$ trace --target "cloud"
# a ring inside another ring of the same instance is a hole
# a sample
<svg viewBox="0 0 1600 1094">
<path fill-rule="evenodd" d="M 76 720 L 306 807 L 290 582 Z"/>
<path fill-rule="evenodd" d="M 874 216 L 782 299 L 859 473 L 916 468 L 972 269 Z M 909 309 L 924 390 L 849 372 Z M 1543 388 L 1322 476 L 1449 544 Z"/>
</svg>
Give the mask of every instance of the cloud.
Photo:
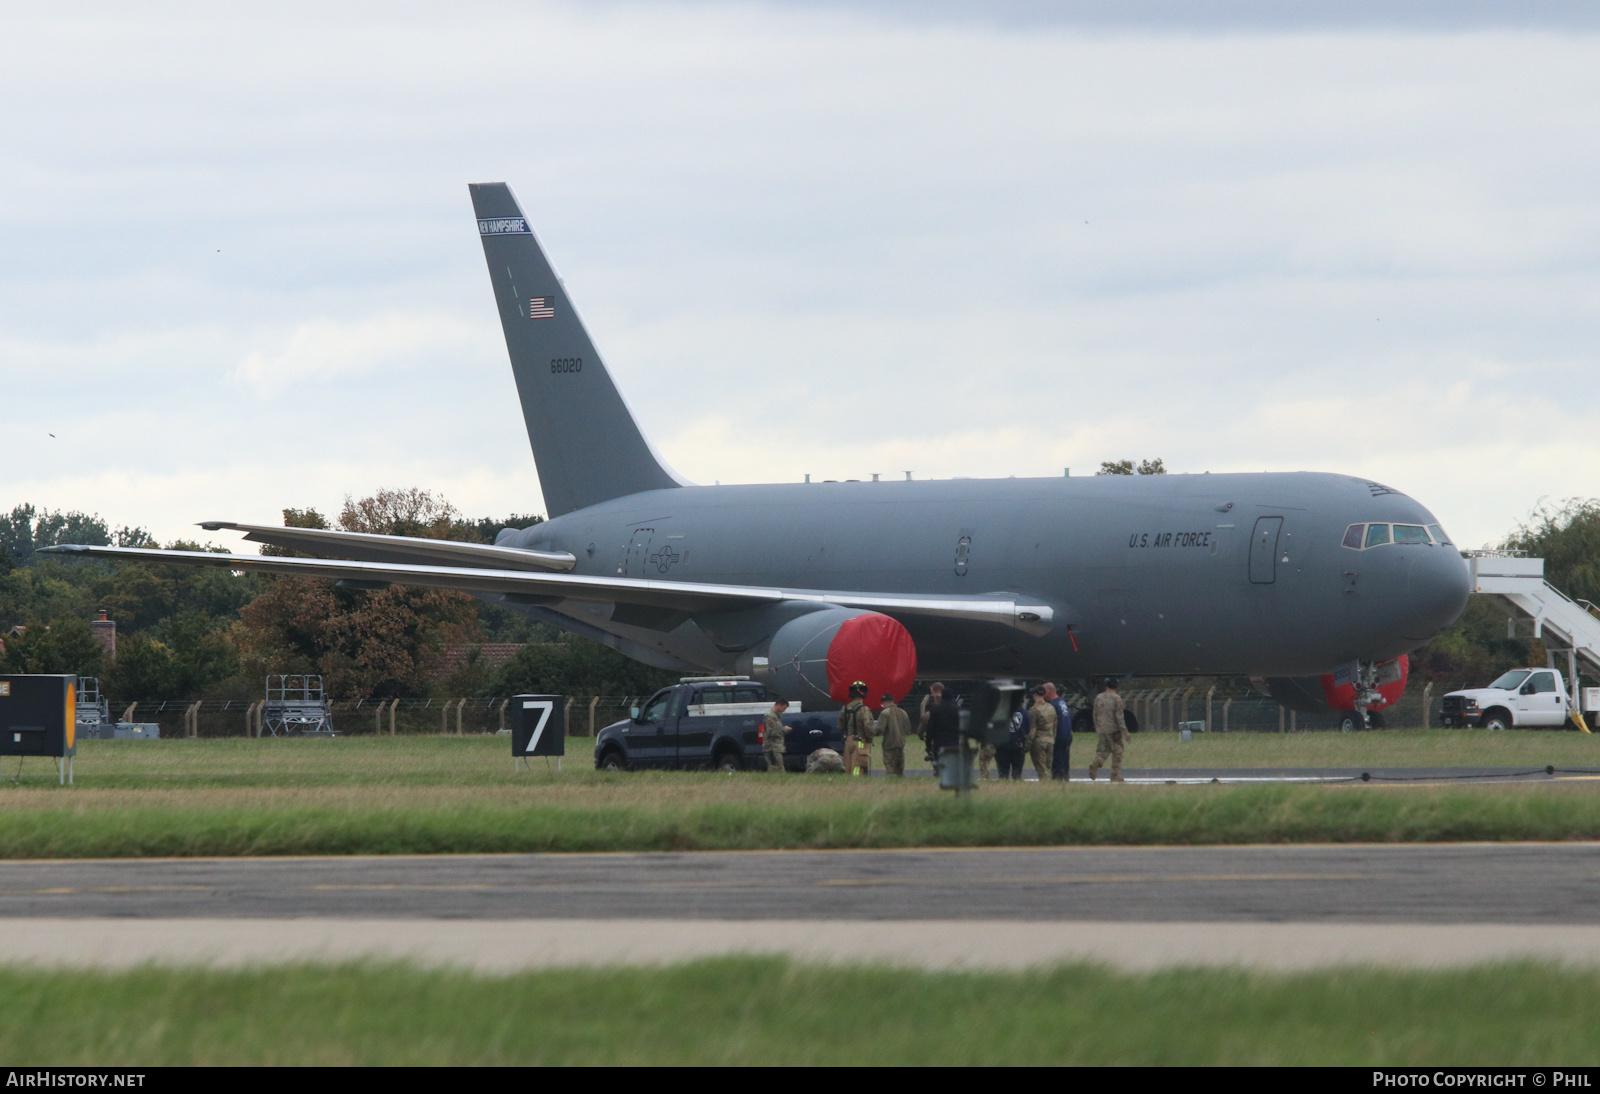
<svg viewBox="0 0 1600 1094">
<path fill-rule="evenodd" d="M 489 339 L 482 324 L 470 324 L 447 317 L 393 313 L 352 321 L 314 320 L 295 327 L 274 351 L 250 351 L 239 361 L 234 378 L 259 395 L 278 396 L 292 388 L 301 392 L 314 391 L 334 381 L 357 377 L 386 380 L 427 367 L 442 368 L 468 346 L 482 354 Z"/>
</svg>

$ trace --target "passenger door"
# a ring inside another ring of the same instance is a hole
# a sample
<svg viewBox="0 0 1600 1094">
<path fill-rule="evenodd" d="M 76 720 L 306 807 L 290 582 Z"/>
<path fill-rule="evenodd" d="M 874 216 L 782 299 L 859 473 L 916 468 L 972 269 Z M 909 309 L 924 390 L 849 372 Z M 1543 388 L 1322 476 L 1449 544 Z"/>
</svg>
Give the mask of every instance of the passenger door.
<svg viewBox="0 0 1600 1094">
<path fill-rule="evenodd" d="M 1274 582 L 1279 537 L 1283 521 L 1282 516 L 1259 517 L 1254 528 L 1249 559 L 1249 581 L 1256 584 L 1268 584 Z"/>
<path fill-rule="evenodd" d="M 1554 726 L 1562 724 L 1567 716 L 1552 671 L 1539 671 L 1532 674 L 1522 685 L 1517 697 L 1518 721 L 1524 724 L 1538 726 Z"/>
</svg>

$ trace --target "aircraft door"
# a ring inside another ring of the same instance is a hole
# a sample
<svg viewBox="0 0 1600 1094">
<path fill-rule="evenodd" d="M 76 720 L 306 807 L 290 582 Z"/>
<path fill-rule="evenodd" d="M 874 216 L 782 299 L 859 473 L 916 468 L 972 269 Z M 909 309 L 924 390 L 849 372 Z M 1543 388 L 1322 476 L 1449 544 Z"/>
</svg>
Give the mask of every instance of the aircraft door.
<svg viewBox="0 0 1600 1094">
<path fill-rule="evenodd" d="M 1249 558 L 1249 578 L 1251 583 L 1264 584 L 1274 583 L 1279 538 L 1283 521 L 1282 516 L 1260 517 L 1255 523 Z"/>
<path fill-rule="evenodd" d="M 630 534 L 622 565 L 619 568 L 619 575 L 634 578 L 646 576 L 645 571 L 646 562 L 651 555 L 651 546 L 655 531 L 653 527 L 640 527 L 634 529 Z"/>
</svg>

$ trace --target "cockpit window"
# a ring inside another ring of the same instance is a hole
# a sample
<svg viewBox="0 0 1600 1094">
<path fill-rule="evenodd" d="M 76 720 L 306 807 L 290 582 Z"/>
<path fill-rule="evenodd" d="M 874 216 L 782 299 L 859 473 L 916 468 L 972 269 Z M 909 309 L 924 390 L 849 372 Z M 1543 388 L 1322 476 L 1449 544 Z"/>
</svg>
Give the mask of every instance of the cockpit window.
<svg viewBox="0 0 1600 1094">
<path fill-rule="evenodd" d="M 1362 549 L 1365 530 L 1365 524 L 1356 524 L 1348 527 L 1344 535 L 1342 546 L 1348 548 L 1358 550 Z"/>
<path fill-rule="evenodd" d="M 1386 524 L 1373 524 L 1368 526 L 1367 533 L 1364 546 L 1368 548 L 1389 543 L 1390 539 L 1390 527 Z"/>
<path fill-rule="evenodd" d="M 1522 669 L 1520 670 L 1510 670 L 1488 686 L 1493 689 L 1506 690 L 1515 690 L 1529 674 L 1529 670 Z"/>
<path fill-rule="evenodd" d="M 1452 544 L 1440 525 L 1435 524 L 1427 527 L 1436 544 L 1448 546 Z"/>
<path fill-rule="evenodd" d="M 1393 528 L 1393 541 L 1398 544 L 1429 544 L 1430 540 L 1426 529 L 1422 526 L 1395 524 Z"/>
</svg>

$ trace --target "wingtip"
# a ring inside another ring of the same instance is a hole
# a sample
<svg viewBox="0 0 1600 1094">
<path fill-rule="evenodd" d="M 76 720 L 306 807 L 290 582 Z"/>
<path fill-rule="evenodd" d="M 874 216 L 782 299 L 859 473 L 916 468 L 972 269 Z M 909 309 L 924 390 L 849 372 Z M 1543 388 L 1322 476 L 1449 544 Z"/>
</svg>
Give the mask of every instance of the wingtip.
<svg viewBox="0 0 1600 1094">
<path fill-rule="evenodd" d="M 216 521 L 207 521 L 199 522 L 197 526 L 208 531 L 215 531 L 225 529 L 232 529 L 237 527 L 236 522 L 220 521 Z"/>
</svg>

